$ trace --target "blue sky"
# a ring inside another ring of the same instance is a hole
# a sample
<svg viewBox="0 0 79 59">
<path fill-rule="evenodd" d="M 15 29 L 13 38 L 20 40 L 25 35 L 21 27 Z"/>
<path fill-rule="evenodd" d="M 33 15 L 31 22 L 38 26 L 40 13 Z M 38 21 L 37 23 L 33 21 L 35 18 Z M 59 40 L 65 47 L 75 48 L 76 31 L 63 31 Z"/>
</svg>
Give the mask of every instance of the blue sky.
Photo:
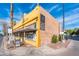
<svg viewBox="0 0 79 59">
<path fill-rule="evenodd" d="M 65 13 L 64 11 L 65 15 L 65 29 L 68 29 L 79 28 L 79 4 L 77 3 L 73 3 L 75 4 L 71 3 L 70 4 L 68 3 L 66 4 L 64 4 L 64 9 Z M 56 3 L 40 3 L 40 7 L 41 6 L 47 11 L 54 17 L 55 17 L 58 22 L 60 22 L 61 25 L 62 23 L 63 17 L 62 19 L 63 15 L 63 14 L 62 10 L 63 12 L 62 4 Z M 23 14 L 26 13 L 27 14 L 36 7 L 37 4 L 33 3 L 29 3 L 31 4 L 27 3 L 23 4 L 24 3 L 15 3 L 13 4 L 14 8 L 14 20 L 18 22 L 20 20 L 21 20 Z M 0 21 L 1 19 L 7 22 L 11 21 L 10 20 L 10 4 L 9 3 L 7 4 L 2 3 L 1 5 L 0 3 Z M 0 23 L 0 30 L 2 30 L 2 26 Z"/>
</svg>

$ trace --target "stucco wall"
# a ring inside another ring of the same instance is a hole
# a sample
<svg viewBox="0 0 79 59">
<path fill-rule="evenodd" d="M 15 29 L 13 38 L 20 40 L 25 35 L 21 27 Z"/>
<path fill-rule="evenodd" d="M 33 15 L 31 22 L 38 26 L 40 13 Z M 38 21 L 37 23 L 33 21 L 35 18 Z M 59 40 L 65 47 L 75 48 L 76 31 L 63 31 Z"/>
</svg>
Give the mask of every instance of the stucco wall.
<svg viewBox="0 0 79 59">
<path fill-rule="evenodd" d="M 45 31 L 40 30 L 42 31 L 40 31 L 41 36 L 40 34 L 41 40 L 41 44 L 43 45 L 46 44 L 44 45 L 49 44 L 51 43 L 51 36 L 52 38 L 53 34 L 58 35 L 60 31 L 60 26 L 58 22 L 58 20 L 57 22 L 53 16 L 52 16 L 46 11 L 41 7 L 40 8 L 40 13 L 44 15 L 45 17 Z"/>
</svg>

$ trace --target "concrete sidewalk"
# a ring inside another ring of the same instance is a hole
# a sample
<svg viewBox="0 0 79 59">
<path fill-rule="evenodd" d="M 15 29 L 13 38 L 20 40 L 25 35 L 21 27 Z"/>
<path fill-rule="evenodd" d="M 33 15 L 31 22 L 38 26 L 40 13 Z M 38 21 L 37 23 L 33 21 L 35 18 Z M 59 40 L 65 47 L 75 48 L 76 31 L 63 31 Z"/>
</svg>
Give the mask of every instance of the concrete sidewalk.
<svg viewBox="0 0 79 59">
<path fill-rule="evenodd" d="M 33 47 L 19 47 L 14 50 L 11 51 L 12 54 L 19 56 L 47 56 L 56 55 L 65 51 L 67 49 L 65 48 L 57 49 L 53 49 L 47 46 L 43 46 L 39 48 Z"/>
<path fill-rule="evenodd" d="M 79 41 L 71 40 L 71 41 L 68 47 L 66 48 L 55 49 L 51 48 L 48 46 L 43 46 L 39 48 L 34 47 L 30 46 L 24 46 L 18 47 L 15 49 L 11 49 L 13 50 L 9 49 L 11 50 L 5 50 L 1 49 L 0 52 L 1 57 L 2 55 L 5 56 L 5 55 L 10 56 L 8 55 L 13 56 L 79 56 Z"/>
</svg>

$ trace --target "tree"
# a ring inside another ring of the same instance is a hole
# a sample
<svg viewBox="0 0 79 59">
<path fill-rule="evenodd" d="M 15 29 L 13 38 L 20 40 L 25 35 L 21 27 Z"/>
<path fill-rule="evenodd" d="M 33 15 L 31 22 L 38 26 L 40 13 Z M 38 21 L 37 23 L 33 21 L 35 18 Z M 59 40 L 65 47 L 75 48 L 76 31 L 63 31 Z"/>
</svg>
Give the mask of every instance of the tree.
<svg viewBox="0 0 79 59">
<path fill-rule="evenodd" d="M 75 35 L 79 35 L 79 28 L 75 33 Z"/>
<path fill-rule="evenodd" d="M 65 33 L 65 34 L 72 35 L 79 35 L 79 28 L 75 28 L 75 29 L 66 30 Z"/>
</svg>

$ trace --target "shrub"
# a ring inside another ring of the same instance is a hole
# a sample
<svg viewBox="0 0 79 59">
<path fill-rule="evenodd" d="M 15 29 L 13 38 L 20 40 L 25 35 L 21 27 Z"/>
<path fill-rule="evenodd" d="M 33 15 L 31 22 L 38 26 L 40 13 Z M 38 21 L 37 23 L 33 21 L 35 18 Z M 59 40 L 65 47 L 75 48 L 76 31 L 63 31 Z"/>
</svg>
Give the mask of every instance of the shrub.
<svg viewBox="0 0 79 59">
<path fill-rule="evenodd" d="M 58 41 L 58 39 L 56 35 L 53 35 L 52 38 L 51 42 L 53 43 L 57 43 Z"/>
<path fill-rule="evenodd" d="M 58 38 L 60 42 L 61 41 L 62 41 L 63 36 L 61 35 L 60 34 Z"/>
</svg>

